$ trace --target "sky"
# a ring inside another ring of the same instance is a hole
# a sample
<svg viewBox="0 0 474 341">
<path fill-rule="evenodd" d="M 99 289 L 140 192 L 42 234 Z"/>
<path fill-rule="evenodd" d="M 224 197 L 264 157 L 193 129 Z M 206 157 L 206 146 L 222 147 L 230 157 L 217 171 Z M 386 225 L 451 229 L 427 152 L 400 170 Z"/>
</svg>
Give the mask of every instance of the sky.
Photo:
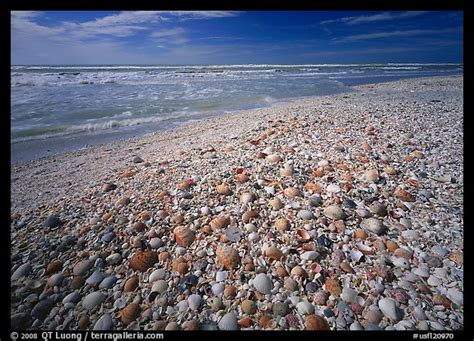
<svg viewBox="0 0 474 341">
<path fill-rule="evenodd" d="M 11 64 L 196 64 L 307 64 L 330 63 L 463 63 L 463 12 L 459 11 L 12 11 L 11 16 Z"/>
</svg>

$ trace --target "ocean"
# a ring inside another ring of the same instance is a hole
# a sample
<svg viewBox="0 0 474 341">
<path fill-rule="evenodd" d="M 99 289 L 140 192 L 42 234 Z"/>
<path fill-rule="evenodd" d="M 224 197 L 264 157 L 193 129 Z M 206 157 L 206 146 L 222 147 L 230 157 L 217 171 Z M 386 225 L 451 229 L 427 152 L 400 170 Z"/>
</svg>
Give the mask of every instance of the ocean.
<svg viewBox="0 0 474 341">
<path fill-rule="evenodd" d="M 336 94 L 350 90 L 349 86 L 415 77 L 458 74 L 463 73 L 463 64 L 326 64 L 312 65 L 113 65 L 41 65 L 16 65 L 11 67 L 11 145 L 41 140 L 43 146 L 50 140 L 61 137 L 63 141 L 92 140 L 96 143 L 107 142 L 107 137 L 130 136 L 169 128 L 190 121 L 229 113 L 234 111 L 268 106 L 277 102 L 301 97 Z"/>
</svg>

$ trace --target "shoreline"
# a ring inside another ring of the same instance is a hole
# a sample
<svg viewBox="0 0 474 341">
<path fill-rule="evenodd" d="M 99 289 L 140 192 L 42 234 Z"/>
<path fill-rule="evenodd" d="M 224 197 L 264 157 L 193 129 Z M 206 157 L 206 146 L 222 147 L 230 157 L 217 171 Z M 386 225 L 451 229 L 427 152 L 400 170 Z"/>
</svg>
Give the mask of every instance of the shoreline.
<svg viewBox="0 0 474 341">
<path fill-rule="evenodd" d="M 159 123 L 131 126 L 115 130 L 116 129 L 98 131 L 86 134 L 82 133 L 41 139 L 36 139 L 24 141 L 18 141 L 10 144 L 10 165 L 20 165 L 29 162 L 89 148 L 89 147 L 98 146 L 129 140 L 156 133 L 160 133 L 179 128 L 187 125 L 191 122 L 238 114 L 238 113 L 268 108 L 282 104 L 295 102 L 318 97 L 331 96 L 344 93 L 349 93 L 353 91 L 359 86 L 393 82 L 395 80 L 379 78 L 369 78 L 363 82 L 357 79 L 340 83 L 345 86 L 345 91 L 329 95 L 318 95 L 276 99 L 274 103 L 249 109 L 234 110 L 228 113 L 221 114 L 221 111 L 200 113 L 196 119 L 190 119 L 183 121 L 179 119 L 173 120 L 169 122 L 165 121 Z M 426 77 L 414 76 L 404 76 L 394 82 L 412 79 L 420 79 L 436 77 L 459 77 L 459 75 L 445 75 L 441 76 L 430 76 Z M 393 76 L 386 76 L 389 78 Z"/>
<path fill-rule="evenodd" d="M 90 148 L 11 167 L 11 329 L 80 329 L 215 330 L 219 329 L 278 330 L 456 330 L 464 329 L 463 282 L 463 178 L 463 76 L 421 78 L 358 86 L 354 92 L 317 97 L 195 122 L 169 131 Z M 123 319 L 124 309 L 134 312 L 128 321 Z"/>
</svg>

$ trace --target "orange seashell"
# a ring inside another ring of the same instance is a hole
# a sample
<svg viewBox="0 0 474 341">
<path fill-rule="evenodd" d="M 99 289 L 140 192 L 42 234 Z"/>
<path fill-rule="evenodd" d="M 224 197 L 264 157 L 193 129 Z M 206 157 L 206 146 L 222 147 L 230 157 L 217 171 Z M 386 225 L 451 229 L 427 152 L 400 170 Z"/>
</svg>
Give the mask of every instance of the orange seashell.
<svg viewBox="0 0 474 341">
<path fill-rule="evenodd" d="M 188 264 L 183 262 L 178 264 L 176 270 L 177 268 L 177 272 L 179 272 L 181 274 L 186 274 L 188 271 Z"/>
<path fill-rule="evenodd" d="M 155 252 L 149 251 L 138 251 L 131 259 L 129 262 L 129 267 L 134 270 L 143 272 L 154 265 L 158 260 L 157 254 Z"/>
<path fill-rule="evenodd" d="M 234 151 L 234 148 L 227 146 L 223 148 L 224 153 L 225 152 L 229 152 Z"/>
<path fill-rule="evenodd" d="M 349 181 L 353 179 L 353 175 L 349 173 L 350 174 L 346 174 L 343 176 L 343 180 L 345 181 Z"/>
<path fill-rule="evenodd" d="M 177 189 L 184 190 L 189 187 L 190 184 L 186 181 L 182 181 L 184 182 L 179 183 L 177 187 L 179 188 Z"/>
<path fill-rule="evenodd" d="M 290 222 L 287 219 L 283 218 L 278 218 L 275 222 L 274 224 L 275 228 L 278 232 L 283 233 L 288 230 L 290 226 Z"/>
<path fill-rule="evenodd" d="M 301 193 L 299 189 L 294 187 L 287 187 L 283 192 L 286 197 L 290 198 L 294 198 L 301 195 Z"/>
<path fill-rule="evenodd" d="M 341 133 L 343 133 L 345 130 L 345 128 L 341 127 L 337 127 L 336 130 L 336 132 Z"/>
<path fill-rule="evenodd" d="M 125 308 L 121 310 L 121 320 L 124 325 L 127 325 L 136 320 L 139 316 L 141 312 L 141 308 L 139 304 L 135 303 L 129 303 Z"/>
<path fill-rule="evenodd" d="M 230 270 L 237 267 L 240 263 L 240 257 L 236 249 L 235 249 L 231 247 L 223 246 L 217 248 L 216 253 L 217 259 L 217 263 L 223 265 L 226 269 Z"/>
<path fill-rule="evenodd" d="M 251 321 L 250 317 L 246 317 L 242 318 L 242 319 L 238 321 L 238 323 L 241 327 L 246 328 L 250 327 L 252 324 L 252 319 Z"/>
<path fill-rule="evenodd" d="M 336 279 L 331 279 L 331 278 L 326 280 L 325 285 L 326 290 L 332 295 L 337 297 L 338 296 L 342 293 L 342 289 L 340 284 L 338 280 Z"/>
<path fill-rule="evenodd" d="M 245 168 L 238 167 L 234 169 L 235 173 L 237 174 L 241 174 L 246 173 L 246 172 Z"/>
<path fill-rule="evenodd" d="M 209 224 L 213 230 L 218 230 L 222 229 L 226 227 L 230 224 L 230 218 L 227 216 L 219 216 L 215 218 L 209 223 Z"/>
<path fill-rule="evenodd" d="M 270 316 L 268 315 L 262 315 L 259 319 L 259 325 L 264 328 L 271 328 L 273 324 L 272 322 L 274 322 Z"/>
<path fill-rule="evenodd" d="M 305 230 L 303 229 L 297 229 L 296 234 L 297 240 L 300 242 L 306 242 L 310 240 L 311 238 L 310 234 Z"/>
<path fill-rule="evenodd" d="M 366 151 L 371 151 L 372 149 L 372 148 L 369 144 L 365 143 L 362 145 L 362 149 Z"/>
<path fill-rule="evenodd" d="M 243 183 L 249 180 L 249 177 L 245 174 L 237 174 L 236 177 L 236 181 L 239 183 Z"/>
<path fill-rule="evenodd" d="M 321 265 L 315 262 L 310 265 L 311 270 L 315 273 L 320 273 L 322 269 Z"/>
<path fill-rule="evenodd" d="M 128 170 L 124 171 L 123 173 L 121 173 L 119 177 L 121 178 L 125 178 L 132 177 L 134 174 L 132 170 Z"/>
<path fill-rule="evenodd" d="M 222 234 L 219 239 L 220 242 L 224 243 L 228 243 L 230 241 L 226 234 Z"/>
<path fill-rule="evenodd" d="M 143 220 L 147 220 L 150 219 L 151 215 L 149 211 L 144 211 L 142 212 L 138 215 L 139 219 Z"/>
<path fill-rule="evenodd" d="M 230 195 L 232 192 L 230 186 L 227 184 L 223 183 L 216 186 L 216 190 L 218 194 L 225 195 Z"/>
<path fill-rule="evenodd" d="M 342 185 L 342 187 L 345 192 L 349 192 L 353 187 L 351 184 L 347 183 L 346 183 Z"/>
<path fill-rule="evenodd" d="M 394 196 L 398 199 L 402 201 L 409 202 L 414 202 L 415 200 L 415 198 L 408 192 L 398 187 L 394 192 Z"/>
<path fill-rule="evenodd" d="M 314 168 L 312 172 L 315 177 L 321 177 L 324 175 L 324 171 L 323 168 Z"/>
<path fill-rule="evenodd" d="M 352 267 L 346 262 L 342 261 L 344 262 L 341 262 L 339 266 L 340 266 L 341 269 L 345 272 L 350 273 L 354 273 L 354 271 Z"/>
<path fill-rule="evenodd" d="M 350 170 L 349 167 L 344 164 L 340 163 L 342 164 L 338 164 L 337 167 L 339 169 L 344 171 L 348 171 Z"/>
<path fill-rule="evenodd" d="M 328 165 L 324 167 L 323 166 L 324 173 L 329 173 L 335 170 L 334 169 L 332 166 Z"/>
<path fill-rule="evenodd" d="M 307 251 L 315 251 L 317 248 L 315 243 L 313 242 L 306 242 L 308 243 L 303 243 L 301 247 L 302 250 Z"/>
<path fill-rule="evenodd" d="M 143 232 L 145 230 L 146 226 L 144 223 L 139 221 L 140 222 L 136 222 L 132 227 L 133 230 L 137 232 Z"/>
<path fill-rule="evenodd" d="M 365 230 L 360 228 L 358 229 L 354 232 L 355 236 L 357 239 L 361 239 L 363 240 L 367 239 L 368 236 Z"/>
<path fill-rule="evenodd" d="M 391 166 L 387 166 L 389 165 L 385 166 L 383 170 L 384 170 L 385 173 L 389 175 L 393 175 L 397 174 L 397 172 L 395 168 Z"/>
<path fill-rule="evenodd" d="M 184 226 L 177 226 L 173 231 L 175 238 L 176 243 L 180 246 L 185 247 L 189 246 L 194 241 L 195 237 L 195 235 L 193 231 L 192 231 L 188 228 Z"/>
<path fill-rule="evenodd" d="M 232 299 L 236 296 L 237 292 L 237 288 L 235 286 L 231 285 L 227 285 L 224 290 L 223 294 L 224 298 L 231 299 Z"/>
<path fill-rule="evenodd" d="M 164 251 L 159 254 L 159 260 L 163 262 L 167 261 L 169 259 L 170 255 L 170 253 L 166 251 Z"/>
<path fill-rule="evenodd" d="M 126 292 L 132 292 L 138 287 L 139 283 L 139 278 L 136 274 L 128 279 L 127 280 L 124 285 L 123 291 Z"/>
<path fill-rule="evenodd" d="M 329 325 L 325 318 L 321 316 L 313 315 L 315 314 L 311 314 L 306 316 L 305 327 L 306 330 L 330 330 Z"/>
<path fill-rule="evenodd" d="M 418 187 L 419 183 L 417 180 L 413 179 L 409 179 L 408 178 L 407 183 L 413 187 L 416 187 L 414 188 Z"/>
<path fill-rule="evenodd" d="M 279 266 L 278 268 L 277 266 L 276 272 L 279 277 L 282 278 L 286 277 L 288 274 L 285 268 L 281 266 Z"/>
<path fill-rule="evenodd" d="M 310 182 L 304 185 L 304 187 L 305 190 L 311 191 L 315 193 L 321 193 L 322 189 L 321 186 L 315 183 Z"/>
<path fill-rule="evenodd" d="M 181 263 L 186 263 L 185 259 L 183 257 L 179 257 L 175 259 L 172 263 L 172 268 L 174 271 L 178 271 L 178 268 Z"/>
<path fill-rule="evenodd" d="M 283 254 L 280 250 L 273 246 L 271 246 L 265 250 L 265 255 L 271 259 L 276 260 L 280 260 L 283 258 Z"/>
<path fill-rule="evenodd" d="M 255 156 L 257 159 L 263 159 L 267 157 L 267 154 L 262 152 L 257 152 Z"/>
<path fill-rule="evenodd" d="M 398 245 L 397 243 L 392 241 L 393 240 L 387 240 L 386 243 L 386 248 L 387 248 L 389 252 L 393 252 L 400 247 Z"/>
</svg>

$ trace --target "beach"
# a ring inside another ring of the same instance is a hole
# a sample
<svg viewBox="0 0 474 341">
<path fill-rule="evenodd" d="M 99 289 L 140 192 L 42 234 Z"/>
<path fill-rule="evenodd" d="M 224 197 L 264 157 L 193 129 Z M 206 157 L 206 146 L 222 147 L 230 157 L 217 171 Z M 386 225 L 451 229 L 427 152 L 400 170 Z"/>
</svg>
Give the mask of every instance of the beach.
<svg viewBox="0 0 474 341">
<path fill-rule="evenodd" d="M 264 107 L 189 122 L 171 129 L 11 165 L 11 318 L 13 329 L 199 330 L 459 330 L 463 328 L 463 76 L 439 76 L 355 86 L 340 94 L 291 100 Z"/>
</svg>

